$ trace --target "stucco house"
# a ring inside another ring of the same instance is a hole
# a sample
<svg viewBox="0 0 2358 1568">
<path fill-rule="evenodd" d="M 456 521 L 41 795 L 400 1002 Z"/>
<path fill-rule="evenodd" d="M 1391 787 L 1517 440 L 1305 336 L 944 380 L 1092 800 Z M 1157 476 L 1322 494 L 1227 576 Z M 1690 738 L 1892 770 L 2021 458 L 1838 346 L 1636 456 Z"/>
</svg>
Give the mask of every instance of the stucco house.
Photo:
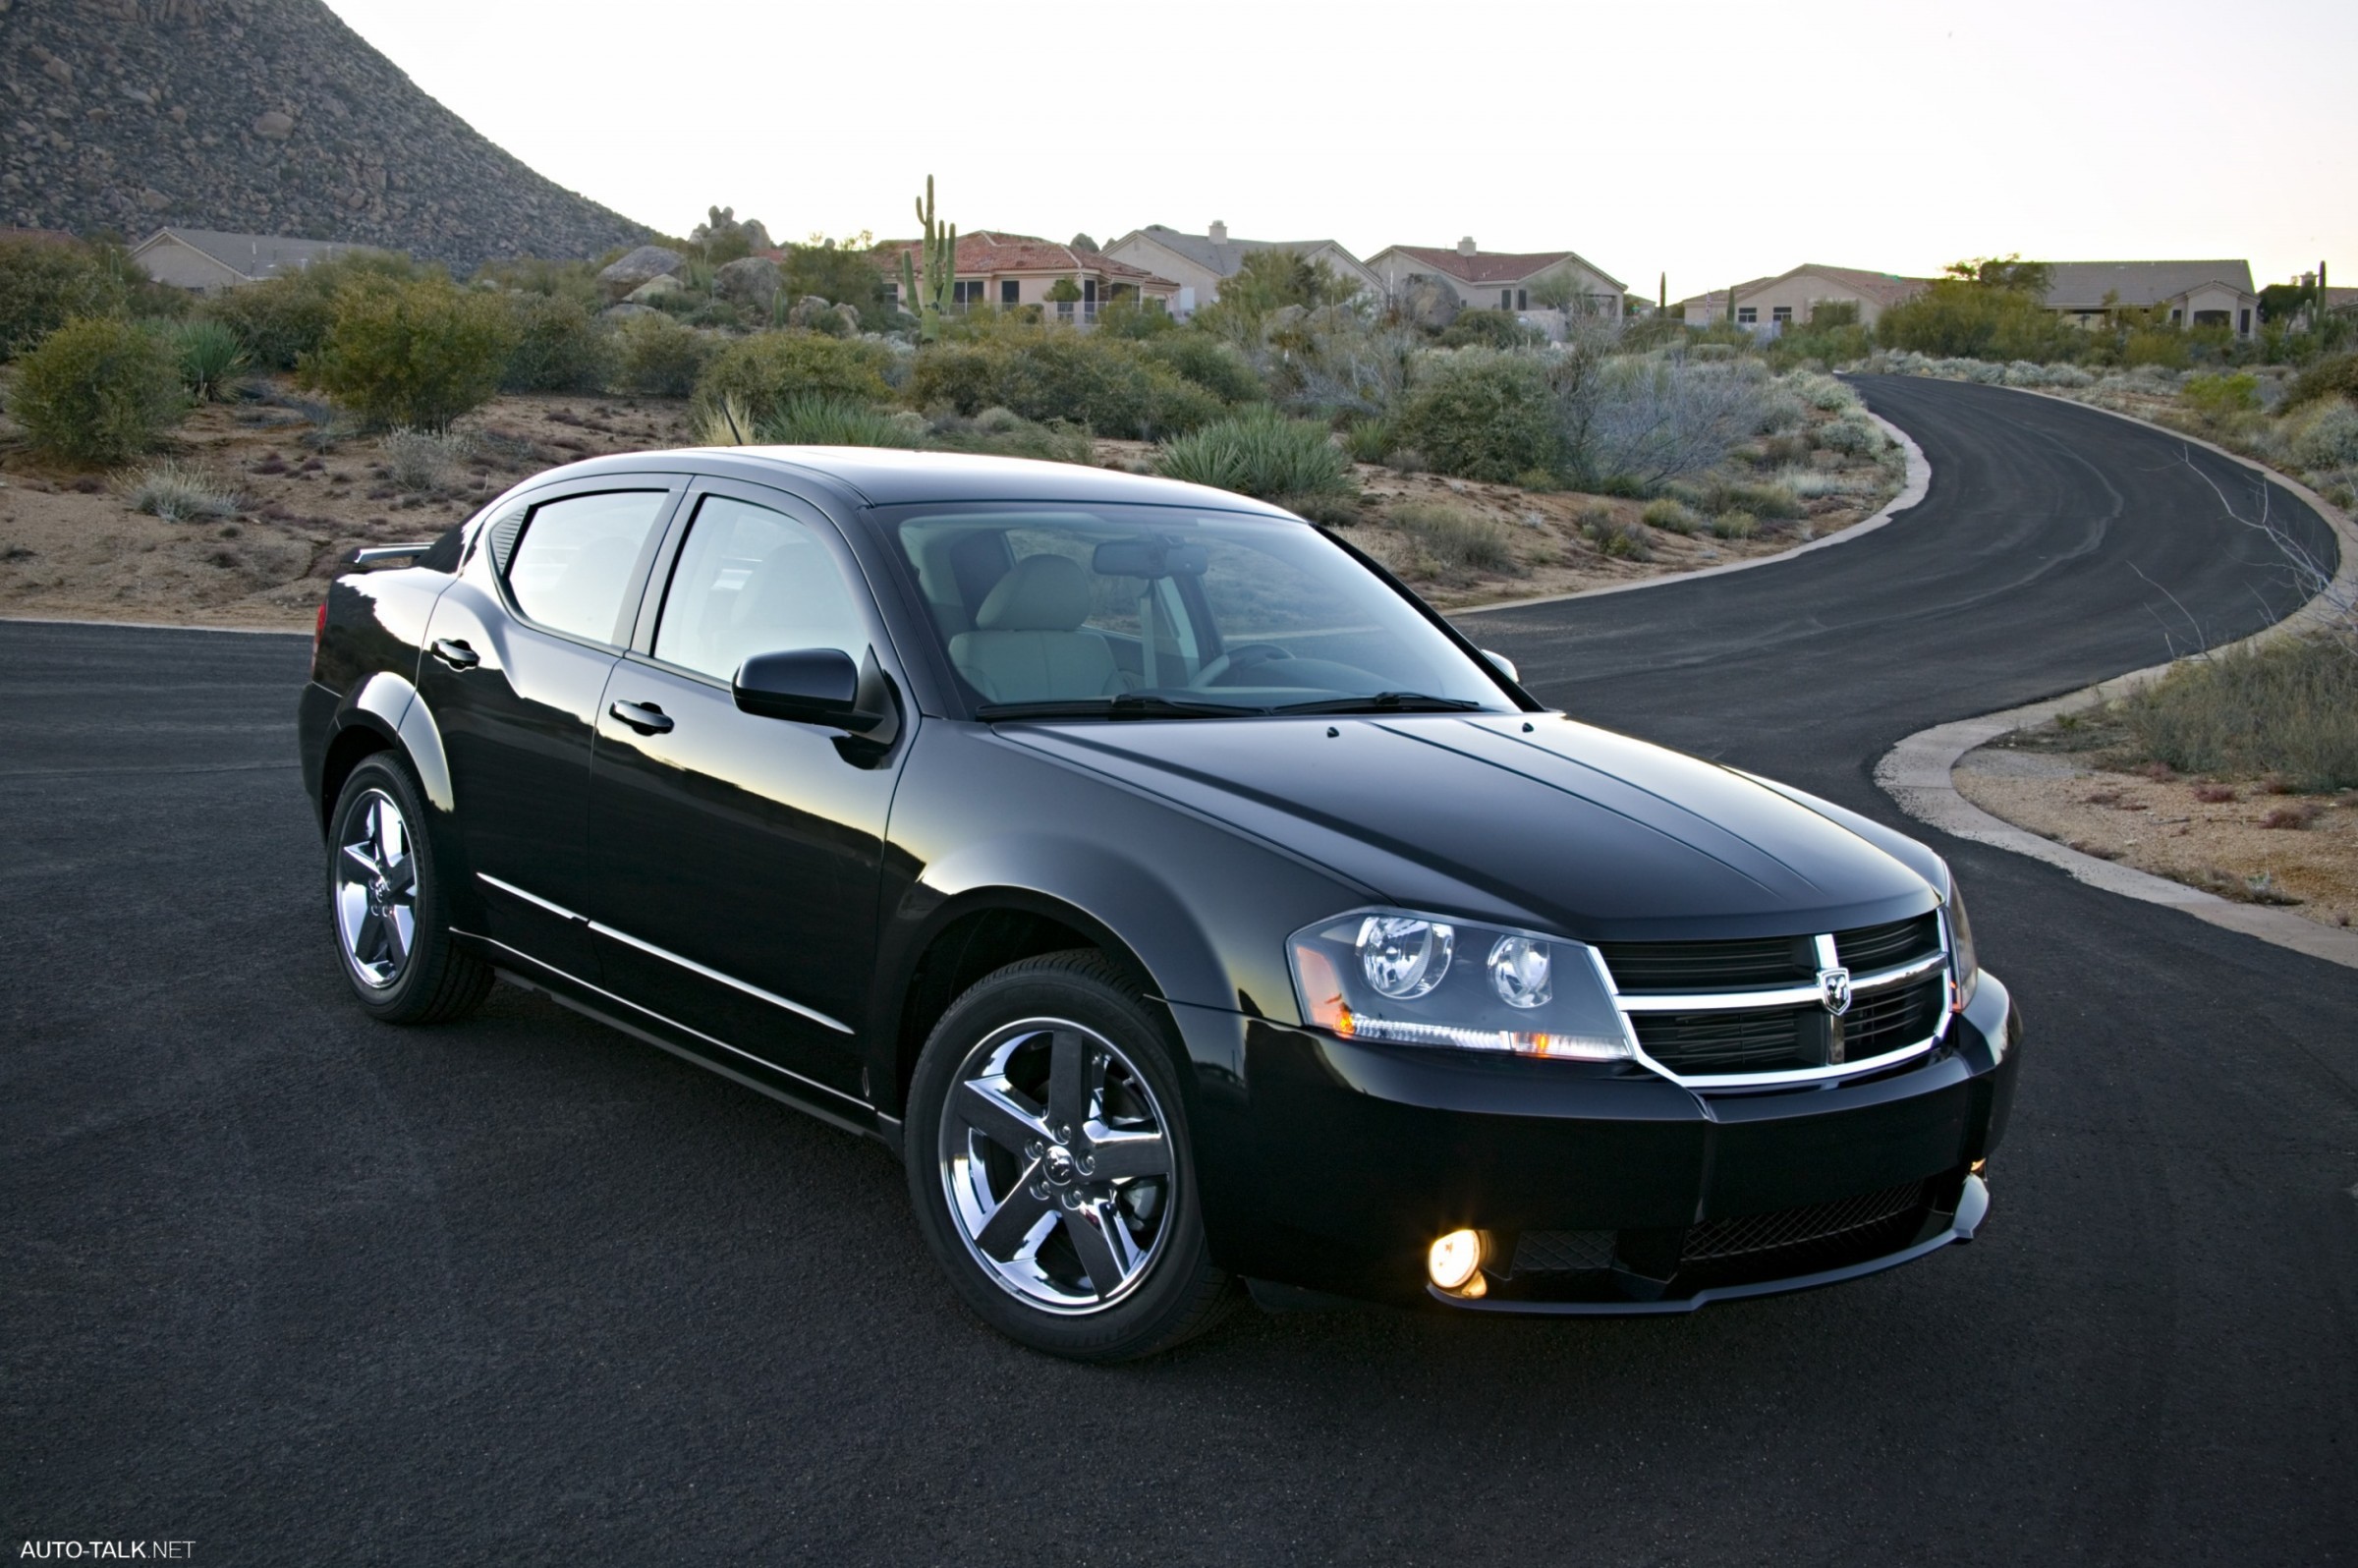
<svg viewBox="0 0 2358 1568">
<path fill-rule="evenodd" d="M 1180 287 L 1174 308 L 1183 317 L 1217 299 L 1220 283 L 1237 272 L 1249 254 L 1271 250 L 1289 252 L 1310 262 L 1326 264 L 1337 276 L 1357 283 L 1363 290 L 1379 294 L 1383 287 L 1369 266 L 1332 239 L 1279 242 L 1231 239 L 1225 222 L 1214 220 L 1204 235 L 1185 233 L 1157 224 L 1131 231 L 1103 248 L 1103 254 L 1174 281 Z"/>
<path fill-rule="evenodd" d="M 369 248 L 343 243 L 168 227 L 160 229 L 133 249 L 129 255 L 156 281 L 207 295 L 287 273 L 300 271 L 318 262 Z"/>
<path fill-rule="evenodd" d="M 982 230 L 958 235 L 952 290 L 954 309 L 1006 308 L 1038 305 L 1047 319 L 1093 325 L 1101 307 L 1126 294 L 1171 308 L 1180 285 L 1142 266 L 1036 237 Z M 899 306 L 901 255 L 919 252 L 922 240 L 885 241 L 872 252 L 886 273 L 886 294 Z M 1074 283 L 1081 298 L 1060 303 L 1048 297 L 1060 279 Z"/>
<path fill-rule="evenodd" d="M 2239 259 L 2050 262 L 2046 307 L 2084 327 L 2102 326 L 2113 307 L 2161 310 L 2172 324 L 2188 327 L 2229 327 L 2238 337 L 2249 337 L 2258 327 L 2258 300 L 2248 261 Z"/>
<path fill-rule="evenodd" d="M 1827 303 L 1855 305 L 1859 323 L 1871 327 L 1885 310 L 1924 291 L 1932 280 L 1817 263 L 1806 263 L 1776 276 L 1752 279 L 1734 286 L 1732 321 L 1741 326 L 1770 333 L 1807 326 L 1817 306 Z M 1730 321 L 1730 290 L 1722 289 L 1692 297 L 1673 307 L 1688 326 L 1704 326 Z"/>
<path fill-rule="evenodd" d="M 1412 282 L 1431 278 L 1450 286 L 1464 308 L 1509 310 L 1559 337 L 1565 324 L 1561 312 L 1535 305 L 1533 293 L 1543 277 L 1568 270 L 1581 286 L 1579 313 L 1616 320 L 1624 313 L 1626 285 L 1570 251 L 1536 252 L 1487 252 L 1469 236 L 1452 248 L 1392 246 L 1369 258 L 1366 266 L 1378 278 L 1386 298 L 1396 298 Z"/>
</svg>

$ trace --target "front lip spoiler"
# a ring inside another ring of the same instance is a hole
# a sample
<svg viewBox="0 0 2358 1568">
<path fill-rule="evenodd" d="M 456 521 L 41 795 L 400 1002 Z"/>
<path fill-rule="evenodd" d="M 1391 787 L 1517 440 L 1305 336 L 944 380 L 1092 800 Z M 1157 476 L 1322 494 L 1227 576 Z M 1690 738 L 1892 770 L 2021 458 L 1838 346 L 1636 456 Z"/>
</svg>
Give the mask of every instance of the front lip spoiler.
<svg viewBox="0 0 2358 1568">
<path fill-rule="evenodd" d="M 1771 1280 L 1701 1290 L 1688 1297 L 1654 1301 L 1593 1302 L 1538 1302 L 1462 1298 L 1428 1284 L 1428 1294 L 1442 1305 L 1460 1311 L 1521 1316 L 1610 1316 L 1687 1314 L 1715 1302 L 1803 1291 L 1848 1281 L 1899 1266 L 1954 1243 L 1970 1242 L 1991 1206 L 1987 1184 L 1979 1175 L 1967 1175 L 1951 1224 L 1945 1232 L 1892 1254 L 1833 1269 Z"/>
</svg>

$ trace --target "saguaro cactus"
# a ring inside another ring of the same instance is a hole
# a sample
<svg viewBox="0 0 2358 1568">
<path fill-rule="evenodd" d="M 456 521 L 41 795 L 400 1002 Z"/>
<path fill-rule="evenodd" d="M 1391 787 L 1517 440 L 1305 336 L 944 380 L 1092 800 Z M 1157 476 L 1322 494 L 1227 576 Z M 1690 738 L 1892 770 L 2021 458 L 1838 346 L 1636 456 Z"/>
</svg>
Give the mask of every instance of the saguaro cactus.
<svg viewBox="0 0 2358 1568">
<path fill-rule="evenodd" d="M 927 175 L 925 196 L 915 204 L 924 231 L 917 252 L 903 252 L 900 264 L 903 301 L 919 314 L 921 338 L 930 340 L 939 337 L 943 315 L 952 302 L 955 265 L 956 225 L 940 226 L 936 224 L 933 176 Z"/>
</svg>

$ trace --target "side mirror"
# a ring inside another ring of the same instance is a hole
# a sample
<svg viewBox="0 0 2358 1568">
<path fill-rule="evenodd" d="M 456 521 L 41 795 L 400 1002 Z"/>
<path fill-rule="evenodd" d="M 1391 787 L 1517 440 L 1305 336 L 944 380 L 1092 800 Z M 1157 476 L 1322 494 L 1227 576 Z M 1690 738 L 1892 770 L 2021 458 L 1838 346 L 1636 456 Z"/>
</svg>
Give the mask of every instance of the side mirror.
<svg viewBox="0 0 2358 1568">
<path fill-rule="evenodd" d="M 888 744 L 897 729 L 889 686 L 871 651 L 862 663 L 837 648 L 809 648 L 754 655 L 742 664 L 731 686 L 737 707 L 758 716 L 839 728 Z"/>
<path fill-rule="evenodd" d="M 1488 649 L 1481 649 L 1482 656 L 1487 660 L 1511 683 L 1520 685 L 1519 671 L 1514 662 L 1502 653 Z"/>
</svg>

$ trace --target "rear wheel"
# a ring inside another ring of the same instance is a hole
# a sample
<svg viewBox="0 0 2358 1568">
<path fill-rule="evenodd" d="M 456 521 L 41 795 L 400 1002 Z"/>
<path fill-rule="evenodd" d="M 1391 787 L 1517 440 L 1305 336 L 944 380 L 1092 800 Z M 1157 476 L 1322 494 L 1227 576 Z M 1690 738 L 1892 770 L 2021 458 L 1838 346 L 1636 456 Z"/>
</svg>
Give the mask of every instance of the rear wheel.
<svg viewBox="0 0 2358 1568">
<path fill-rule="evenodd" d="M 1033 1348 L 1079 1360 L 1111 1362 L 1154 1353 L 1208 1327 L 1230 1297 L 1230 1279 L 1209 1262 L 1200 1216 L 1192 1152 L 1173 1051 L 1138 990 L 1095 951 L 1030 959 L 993 973 L 959 998 L 932 1032 L 912 1081 L 906 1162 L 921 1229 L 962 1297 L 986 1322 Z"/>
<path fill-rule="evenodd" d="M 407 767 L 390 753 L 378 753 L 358 763 L 341 790 L 330 819 L 328 886 L 331 924 L 345 976 L 364 1008 L 382 1021 L 404 1024 L 451 1022 L 474 1010 L 488 990 L 494 977 L 483 961 L 457 948 L 452 938 L 442 887 L 425 831 L 422 796 Z"/>
</svg>

